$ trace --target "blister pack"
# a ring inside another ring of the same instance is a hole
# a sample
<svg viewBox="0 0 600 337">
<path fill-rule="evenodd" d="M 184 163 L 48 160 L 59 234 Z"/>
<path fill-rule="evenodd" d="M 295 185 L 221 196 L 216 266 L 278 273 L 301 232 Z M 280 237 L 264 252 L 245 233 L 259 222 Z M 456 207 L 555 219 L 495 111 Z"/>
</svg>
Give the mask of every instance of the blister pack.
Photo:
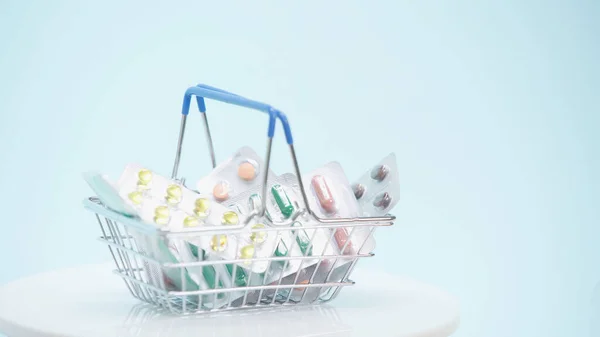
<svg viewBox="0 0 600 337">
<path fill-rule="evenodd" d="M 391 153 L 385 157 L 376 165 L 362 175 L 352 186 L 353 192 L 365 216 L 379 216 L 387 214 L 398 202 L 400 197 L 400 189 L 398 169 L 395 154 Z"/>
<path fill-rule="evenodd" d="M 137 164 L 130 164 L 125 169 L 116 185 L 120 196 L 125 200 L 128 205 L 134 209 L 142 220 L 148 223 L 152 223 L 161 228 L 179 232 L 194 231 L 200 226 L 215 226 L 226 225 L 235 228 L 241 228 L 244 219 L 237 213 L 218 203 L 212 201 L 210 197 L 191 190 L 177 182 L 157 174 Z"/>
<path fill-rule="evenodd" d="M 320 217 L 325 218 L 340 218 L 357 217 L 361 215 L 360 207 L 356 199 L 346 176 L 341 166 L 338 162 L 330 162 L 324 166 L 313 171 L 303 176 L 302 179 L 311 209 Z M 340 251 L 341 254 L 350 254 L 359 253 L 357 250 L 362 246 L 360 253 L 371 252 L 375 246 L 375 241 L 371 235 L 369 229 L 365 227 L 358 226 L 353 229 L 351 234 L 346 227 L 340 227 L 334 230 L 333 236 L 339 249 L 344 251 Z"/>
<path fill-rule="evenodd" d="M 242 147 L 229 159 L 216 167 L 211 173 L 197 182 L 197 188 L 199 192 L 210 196 L 213 201 L 220 202 L 225 202 L 229 199 L 237 195 L 262 183 L 264 175 L 264 162 L 256 152 L 249 147 Z M 269 180 L 275 177 L 274 173 L 269 169 Z"/>
<path fill-rule="evenodd" d="M 328 233 L 322 228 L 305 226 L 301 221 L 296 221 L 291 224 L 292 230 L 285 229 L 265 231 L 264 235 L 268 236 L 277 235 L 279 241 L 275 242 L 277 246 L 269 256 L 291 257 L 310 256 L 316 256 L 335 253 L 328 242 Z M 256 220 L 269 227 L 273 226 L 273 219 L 280 221 L 286 220 L 299 207 L 297 201 L 299 197 L 288 183 L 287 177 L 278 177 L 270 181 L 267 190 L 267 209 L 264 217 Z M 230 200 L 232 207 L 246 214 L 259 209 L 262 205 L 262 186 L 258 186 L 245 192 Z M 274 272 L 273 278 L 277 279 L 283 274 L 284 276 L 295 272 L 301 268 L 309 266 L 317 262 L 316 257 L 315 260 L 309 259 L 302 261 L 293 258 L 286 263 L 278 263 L 286 269 Z M 253 233 L 254 238 L 258 233 Z M 268 250 L 263 252 L 268 253 Z"/>
</svg>

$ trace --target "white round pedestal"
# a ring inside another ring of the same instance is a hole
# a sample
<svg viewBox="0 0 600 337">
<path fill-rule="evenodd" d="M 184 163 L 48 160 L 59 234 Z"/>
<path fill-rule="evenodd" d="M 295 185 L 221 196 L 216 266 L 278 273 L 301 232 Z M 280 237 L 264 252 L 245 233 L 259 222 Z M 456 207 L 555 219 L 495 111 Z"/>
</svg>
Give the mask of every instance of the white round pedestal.
<svg viewBox="0 0 600 337">
<path fill-rule="evenodd" d="M 179 337 L 188 336 L 217 337 L 228 336 L 243 337 L 362 336 L 445 337 L 450 335 L 457 329 L 459 322 L 458 304 L 455 299 L 434 287 L 405 278 L 394 277 L 382 272 L 358 267 L 353 275 L 356 285 L 342 290 L 339 296 L 328 305 L 280 309 L 276 310 L 236 311 L 217 314 L 182 317 L 162 314 L 132 297 L 122 280 L 112 273 L 113 264 L 102 264 L 59 270 L 28 277 L 0 287 L 0 331 L 12 337 L 31 336 L 95 336 L 99 337 L 122 336 L 160 336 Z"/>
</svg>

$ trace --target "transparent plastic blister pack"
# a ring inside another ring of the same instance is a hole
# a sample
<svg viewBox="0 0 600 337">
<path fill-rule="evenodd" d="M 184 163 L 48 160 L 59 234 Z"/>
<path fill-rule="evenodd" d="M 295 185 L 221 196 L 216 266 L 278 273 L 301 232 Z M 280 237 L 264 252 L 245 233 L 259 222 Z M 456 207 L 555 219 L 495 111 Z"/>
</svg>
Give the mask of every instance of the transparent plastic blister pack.
<svg viewBox="0 0 600 337">
<path fill-rule="evenodd" d="M 134 208 L 141 219 L 146 222 L 155 224 L 159 228 L 177 232 L 194 231 L 200 227 L 227 225 L 233 228 L 241 228 L 244 219 L 239 214 L 212 200 L 208 196 L 195 192 L 175 181 L 162 176 L 137 164 L 128 164 L 117 183 L 118 192 L 128 205 Z"/>
<path fill-rule="evenodd" d="M 398 168 L 395 154 L 391 153 L 382 159 L 374 166 L 370 170 L 366 172 L 356 181 L 352 185 L 353 192 L 365 216 L 378 216 L 387 214 L 398 202 L 400 198 L 400 189 Z"/>
<path fill-rule="evenodd" d="M 314 170 L 302 177 L 303 182 L 307 195 L 310 208 L 321 218 L 342 218 L 355 217 L 359 216 L 361 212 L 360 207 L 355 198 L 349 182 L 341 166 L 338 162 L 330 162 L 322 167 Z M 347 227 L 341 227 L 334 229 L 333 237 L 337 244 L 338 248 L 345 250 L 340 254 L 350 254 L 371 252 L 375 247 L 375 241 L 367 227 L 356 226 L 349 230 Z M 289 174 L 287 179 L 294 179 Z M 356 251 L 362 246 L 361 252 Z"/>
<path fill-rule="evenodd" d="M 226 203 L 231 198 L 262 183 L 264 177 L 265 169 L 262 158 L 253 150 L 249 147 L 242 147 L 229 159 L 216 167 L 211 173 L 197 182 L 197 190 L 201 193 L 209 195 L 213 201 Z M 269 169 L 269 179 L 271 179 L 276 175 Z"/>
</svg>

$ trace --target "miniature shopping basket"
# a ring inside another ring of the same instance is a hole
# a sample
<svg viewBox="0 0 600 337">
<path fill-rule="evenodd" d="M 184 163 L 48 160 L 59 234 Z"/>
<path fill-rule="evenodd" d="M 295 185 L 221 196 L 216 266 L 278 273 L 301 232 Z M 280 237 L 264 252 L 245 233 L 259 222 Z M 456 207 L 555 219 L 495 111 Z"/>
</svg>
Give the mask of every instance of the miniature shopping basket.
<svg viewBox="0 0 600 337">
<path fill-rule="evenodd" d="M 301 179 L 296 179 L 304 204 L 284 223 L 272 223 L 259 231 L 273 236 L 284 233 L 293 237 L 292 246 L 296 243 L 301 232 L 292 224 L 299 220 L 304 221 L 306 232 L 311 232 L 309 242 L 317 235 L 324 235 L 330 239 L 322 251 L 309 249 L 298 255 L 276 255 L 246 259 L 209 259 L 202 253 L 195 252 L 195 261 L 182 261 L 170 249 L 174 243 L 225 235 L 257 234 L 257 229 L 233 229 L 220 226 L 200 227 L 190 232 L 173 232 L 155 228 L 134 217 L 125 216 L 108 208 L 96 196 L 84 200 L 85 207 L 94 212 L 102 232 L 100 240 L 107 245 L 116 266 L 115 273 L 120 276 L 133 296 L 139 299 L 178 314 L 198 313 L 237 309 L 271 307 L 302 304 L 320 304 L 333 300 L 345 286 L 355 284 L 349 278 L 359 259 L 375 255 L 370 251 L 363 251 L 364 243 L 372 238 L 375 228 L 392 225 L 395 217 L 391 215 L 380 217 L 322 218 L 310 209 L 307 195 Z M 205 99 L 210 99 L 264 112 L 269 116 L 268 137 L 262 193 L 266 196 L 272 143 L 277 119 L 281 122 L 293 161 L 296 177 L 301 177 L 293 142 L 291 130 L 286 116 L 271 106 L 205 85 L 199 85 L 186 90 L 183 102 L 182 117 L 172 178 L 183 185 L 185 180 L 177 176 L 186 124 L 192 97 L 195 97 L 203 119 L 213 167 L 216 163 L 213 144 L 207 119 Z M 353 250 L 346 249 L 350 240 L 342 247 L 334 243 L 334 232 L 344 229 L 351 239 L 354 232 L 366 233 L 359 242 L 352 241 Z M 264 273 L 253 273 L 251 269 L 244 269 L 242 263 L 265 263 L 269 266 Z M 253 217 L 264 218 L 267 198 L 262 197 L 262 207 L 248 215 L 248 220 Z M 196 280 L 191 276 L 196 272 L 204 275 L 204 280 Z M 289 271 L 291 265 L 296 269 Z"/>
</svg>

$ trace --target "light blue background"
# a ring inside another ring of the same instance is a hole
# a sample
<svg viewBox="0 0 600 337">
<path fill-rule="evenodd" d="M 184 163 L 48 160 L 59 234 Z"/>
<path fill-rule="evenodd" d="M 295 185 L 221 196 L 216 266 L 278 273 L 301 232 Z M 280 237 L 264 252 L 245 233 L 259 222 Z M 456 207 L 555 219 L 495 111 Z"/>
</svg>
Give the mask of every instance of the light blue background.
<svg viewBox="0 0 600 337">
<path fill-rule="evenodd" d="M 599 1 L 340 1 L 178 2 L 158 4 L 139 3 L 1 1 L 0 6 L 0 179 L 3 234 L 0 238 L 0 283 L 54 268 L 105 261 L 109 252 L 95 240 L 99 233 L 94 217 L 82 208 L 80 201 L 91 193 L 80 175 L 85 170 L 101 170 L 115 179 L 127 163 L 140 162 L 169 175 L 175 148 L 182 94 L 187 87 L 202 82 L 270 103 L 289 114 L 303 172 L 333 160 L 341 161 L 352 180 L 392 150 L 397 154 L 402 180 L 402 201 L 394 212 L 398 217 L 397 226 L 379 231 L 377 257 L 367 263 L 432 283 L 456 295 L 461 300 L 462 324 L 457 336 L 591 336 L 591 322 L 600 320 L 600 290 L 594 290 L 600 279 L 599 164 L 600 8 Z M 224 159 L 243 144 L 261 150 L 265 146 L 266 116 L 251 111 L 213 105 L 211 119 L 219 159 Z M 191 115 L 181 172 L 191 180 L 208 172 L 210 165 L 198 113 Z M 279 174 L 292 169 L 281 133 L 278 128 L 273 167 Z"/>
</svg>

